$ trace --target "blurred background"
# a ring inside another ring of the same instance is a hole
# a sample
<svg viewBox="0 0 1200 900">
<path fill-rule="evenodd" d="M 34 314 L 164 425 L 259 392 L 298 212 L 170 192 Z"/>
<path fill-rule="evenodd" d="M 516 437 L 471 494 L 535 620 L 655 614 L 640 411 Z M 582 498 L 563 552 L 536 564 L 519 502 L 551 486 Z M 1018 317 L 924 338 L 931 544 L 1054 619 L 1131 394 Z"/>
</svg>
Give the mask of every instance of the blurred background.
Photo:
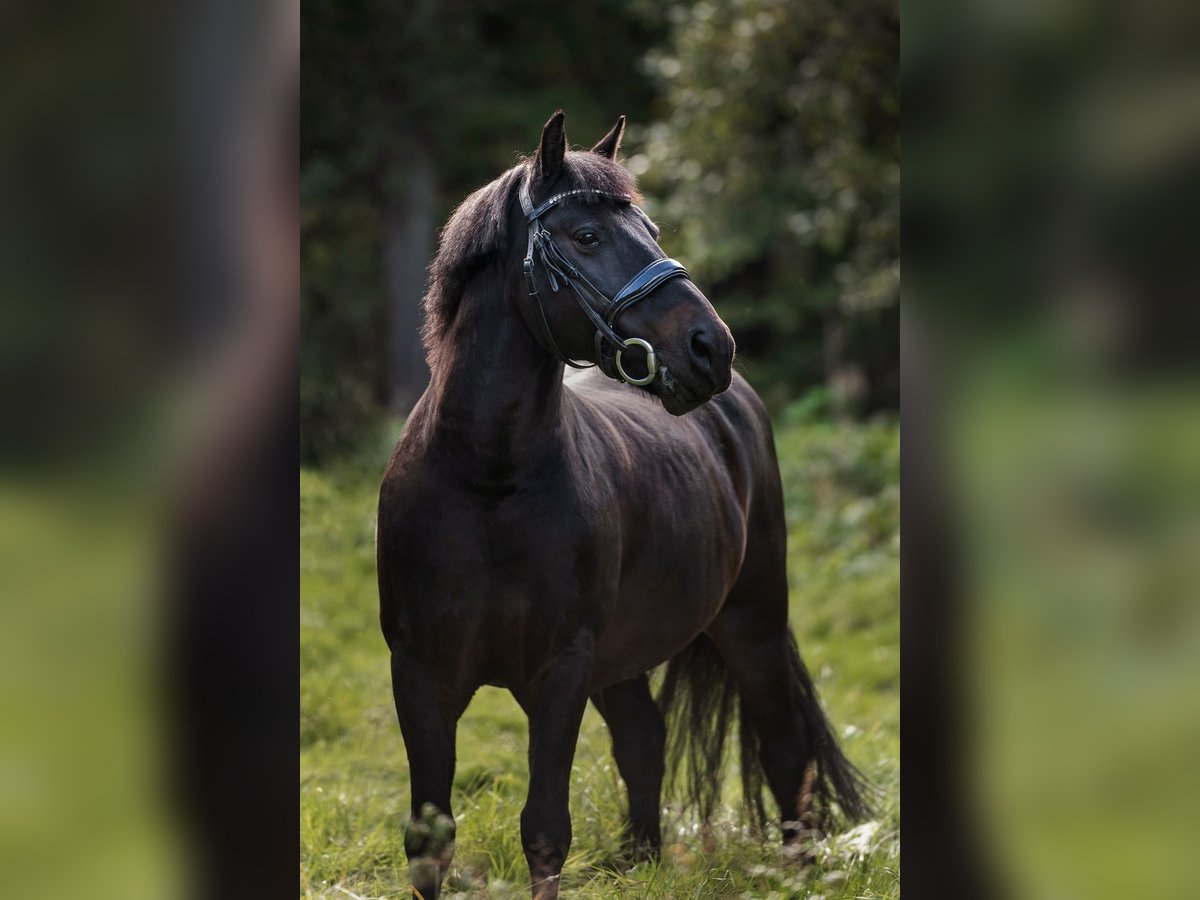
<svg viewBox="0 0 1200 900">
<path fill-rule="evenodd" d="M 664 251 L 684 262 L 736 336 L 742 370 L 777 414 L 858 419 L 898 410 L 899 196 L 899 8 L 894 0 L 836 2 L 599 0 L 593 3 L 411 2 L 314 0 L 304 5 L 301 149 L 303 349 L 301 359 L 301 460 L 326 463 L 375 438 L 382 418 L 406 414 L 426 384 L 418 308 L 440 226 L 461 200 L 535 149 L 543 123 L 559 107 L 567 112 L 568 141 L 591 147 L 622 113 L 629 121 L 621 156 L 641 182 L 649 214 L 662 225 Z"/>
<path fill-rule="evenodd" d="M 910 895 L 1096 898 L 1195 896 L 1200 883 L 1190 853 L 1200 835 L 1200 779 L 1194 764 L 1200 745 L 1200 384 L 1200 267 L 1195 219 L 1200 183 L 1200 7 L 1170 0 L 1141 3 L 949 3 L 905 4 L 902 64 L 905 160 L 904 473 L 904 621 L 906 858 L 945 860 L 941 867 L 910 866 Z"/>
<path fill-rule="evenodd" d="M 0 12 L 0 438 L 0 897 L 134 898 L 287 896 L 295 887 L 297 512 L 295 462 L 299 295 L 297 152 L 299 81 L 299 3 L 232 0 L 120 1 L 106 4 L 7 4 Z"/>
</svg>

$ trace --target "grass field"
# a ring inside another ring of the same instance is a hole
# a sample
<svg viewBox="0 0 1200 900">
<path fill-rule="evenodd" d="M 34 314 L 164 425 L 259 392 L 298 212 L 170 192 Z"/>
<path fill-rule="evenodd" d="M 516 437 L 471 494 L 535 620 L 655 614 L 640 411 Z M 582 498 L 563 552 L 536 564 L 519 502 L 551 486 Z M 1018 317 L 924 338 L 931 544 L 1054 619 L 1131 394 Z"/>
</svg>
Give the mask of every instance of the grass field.
<svg viewBox="0 0 1200 900">
<path fill-rule="evenodd" d="M 899 431 L 893 423 L 856 426 L 801 424 L 779 428 L 777 441 L 787 494 L 792 621 L 800 646 L 849 757 L 881 788 L 876 819 L 822 840 L 815 848 L 816 862 L 803 868 L 783 857 L 776 829 L 765 838 L 741 826 L 735 813 L 737 790 L 732 761 L 726 787 L 728 808 L 707 831 L 681 817 L 666 801 L 663 860 L 628 868 L 619 861 L 624 791 L 611 759 L 605 725 L 589 706 L 573 767 L 571 805 L 574 839 L 563 877 L 564 898 L 648 897 L 889 898 L 899 897 Z M 402 830 L 409 803 L 406 757 L 391 701 L 388 654 L 378 627 L 373 538 L 376 497 L 384 457 L 332 470 L 300 472 L 301 532 L 301 671 L 300 896 L 305 897 L 402 897 L 409 891 Z M 527 872 L 517 825 L 526 790 L 526 721 L 513 699 L 499 689 L 483 688 L 460 721 L 454 796 L 459 838 L 446 895 L 464 897 L 528 897 Z"/>
</svg>

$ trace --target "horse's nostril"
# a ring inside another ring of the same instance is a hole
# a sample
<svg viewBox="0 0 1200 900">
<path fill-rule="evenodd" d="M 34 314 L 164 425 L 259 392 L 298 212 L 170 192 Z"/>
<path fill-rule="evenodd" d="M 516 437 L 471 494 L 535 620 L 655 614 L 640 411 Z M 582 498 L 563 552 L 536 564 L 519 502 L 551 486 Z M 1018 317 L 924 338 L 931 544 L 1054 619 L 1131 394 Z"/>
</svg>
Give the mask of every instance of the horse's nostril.
<svg viewBox="0 0 1200 900">
<path fill-rule="evenodd" d="M 702 325 L 694 327 L 689 333 L 688 344 L 688 351 L 692 368 L 700 377 L 708 382 L 714 393 L 720 393 L 730 386 L 732 375 L 730 367 L 733 349 L 731 340 L 726 329 L 718 323 L 715 327 Z"/>
<path fill-rule="evenodd" d="M 712 360 L 714 355 L 711 337 L 703 327 L 693 329 L 690 340 L 690 352 L 693 359 L 693 363 L 707 373 L 711 373 Z"/>
</svg>

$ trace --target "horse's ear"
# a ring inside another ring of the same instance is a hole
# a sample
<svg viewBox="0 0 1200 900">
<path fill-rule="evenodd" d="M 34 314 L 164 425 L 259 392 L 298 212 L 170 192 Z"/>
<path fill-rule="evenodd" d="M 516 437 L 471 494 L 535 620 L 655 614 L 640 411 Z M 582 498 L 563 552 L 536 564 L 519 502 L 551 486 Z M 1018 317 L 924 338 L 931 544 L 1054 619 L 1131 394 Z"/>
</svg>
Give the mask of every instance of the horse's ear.
<svg viewBox="0 0 1200 900">
<path fill-rule="evenodd" d="M 615 159 L 618 150 L 624 133 L 626 117 L 621 115 L 611 130 L 592 148 L 592 152 L 602 155 L 610 159 Z"/>
<path fill-rule="evenodd" d="M 559 109 L 545 124 L 535 160 L 536 170 L 540 175 L 542 181 L 548 183 L 554 180 L 561 171 L 566 150 L 566 139 L 564 123 L 565 113 Z"/>
</svg>

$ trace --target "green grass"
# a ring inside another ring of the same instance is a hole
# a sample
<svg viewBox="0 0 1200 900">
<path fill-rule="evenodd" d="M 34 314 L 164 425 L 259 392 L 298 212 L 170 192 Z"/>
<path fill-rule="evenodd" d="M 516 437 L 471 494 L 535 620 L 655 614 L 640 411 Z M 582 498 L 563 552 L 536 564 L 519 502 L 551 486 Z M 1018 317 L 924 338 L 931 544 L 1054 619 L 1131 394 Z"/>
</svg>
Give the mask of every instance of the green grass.
<svg viewBox="0 0 1200 900">
<path fill-rule="evenodd" d="M 707 833 L 667 807 L 662 862 L 629 868 L 619 863 L 624 791 L 611 758 L 606 727 L 590 706 L 584 720 L 572 775 L 571 810 L 575 838 L 562 880 L 564 898 L 642 897 L 891 898 L 899 896 L 899 439 L 895 425 L 838 426 L 809 424 L 781 428 L 777 440 L 787 496 L 792 625 L 847 754 L 881 789 L 877 820 L 818 843 L 815 863 L 802 867 L 783 857 L 775 830 L 765 839 L 743 827 L 736 814 L 736 777 L 727 779 L 727 808 Z M 382 459 L 328 471 L 301 471 L 301 682 L 301 897 L 401 897 L 410 890 L 402 835 L 409 802 L 406 758 L 391 702 L 387 651 L 378 627 L 373 544 L 375 504 Z M 485 687 L 478 693 L 460 723 L 454 797 L 459 836 L 447 896 L 526 898 L 528 876 L 517 825 L 527 786 L 525 717 L 507 692 Z"/>
</svg>

